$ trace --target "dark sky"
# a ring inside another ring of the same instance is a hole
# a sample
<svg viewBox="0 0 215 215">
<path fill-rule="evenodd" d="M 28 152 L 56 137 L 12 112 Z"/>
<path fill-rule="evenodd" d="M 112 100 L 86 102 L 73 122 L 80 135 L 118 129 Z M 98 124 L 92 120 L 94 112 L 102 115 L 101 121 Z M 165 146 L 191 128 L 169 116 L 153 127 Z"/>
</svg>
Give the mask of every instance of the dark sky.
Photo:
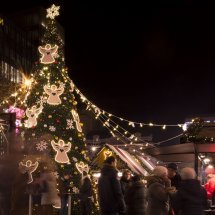
<svg viewBox="0 0 215 215">
<path fill-rule="evenodd" d="M 147 122 L 152 121 L 159 123 L 182 123 L 187 116 L 205 114 L 215 114 L 214 84 L 215 78 L 215 3 L 210 4 L 205 1 L 189 0 L 179 1 L 165 0 L 161 3 L 154 1 L 145 1 L 141 4 L 134 1 L 127 3 L 119 1 L 102 1 L 96 3 L 90 2 L 86 3 L 79 1 L 60 1 L 63 13 L 60 20 L 65 29 L 66 37 L 66 61 L 71 77 L 84 94 L 100 107 L 128 119 Z M 19 1 L 19 9 L 39 5 L 45 6 L 57 1 L 32 1 L 28 3 Z M 177 134 L 178 130 L 172 133 Z M 10 6 L 5 6 L 6 10 Z"/>
</svg>

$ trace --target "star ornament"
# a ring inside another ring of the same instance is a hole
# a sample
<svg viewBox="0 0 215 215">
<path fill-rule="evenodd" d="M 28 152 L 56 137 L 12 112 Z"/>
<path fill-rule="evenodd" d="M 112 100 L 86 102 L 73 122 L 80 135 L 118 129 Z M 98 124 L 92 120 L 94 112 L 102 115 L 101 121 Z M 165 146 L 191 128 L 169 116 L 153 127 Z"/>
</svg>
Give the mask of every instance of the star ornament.
<svg viewBox="0 0 215 215">
<path fill-rule="evenodd" d="M 51 19 L 55 19 L 55 17 L 59 15 L 59 12 L 60 6 L 55 6 L 54 4 L 49 8 L 47 10 L 47 16 L 46 17 Z"/>
</svg>

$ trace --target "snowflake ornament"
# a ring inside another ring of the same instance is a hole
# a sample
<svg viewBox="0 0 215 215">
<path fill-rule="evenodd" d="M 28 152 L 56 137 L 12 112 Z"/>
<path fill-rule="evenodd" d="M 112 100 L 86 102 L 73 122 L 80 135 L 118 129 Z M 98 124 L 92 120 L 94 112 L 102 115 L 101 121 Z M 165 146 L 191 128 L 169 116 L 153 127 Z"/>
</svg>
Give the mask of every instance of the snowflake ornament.
<svg viewBox="0 0 215 215">
<path fill-rule="evenodd" d="M 67 125 L 66 129 L 68 130 L 69 129 L 74 129 L 73 120 L 71 119 L 67 119 Z"/>
<path fill-rule="evenodd" d="M 36 149 L 39 151 L 43 151 L 47 149 L 47 142 L 46 142 L 43 140 L 41 141 L 40 142 L 36 144 Z"/>
<path fill-rule="evenodd" d="M 58 172 L 54 171 L 56 172 L 53 172 L 54 177 L 57 179 L 59 178 L 59 176 Z"/>
<path fill-rule="evenodd" d="M 78 194 L 79 193 L 79 189 L 77 187 L 73 187 L 72 189 L 75 194 Z"/>
<path fill-rule="evenodd" d="M 47 10 L 47 16 L 46 17 L 51 19 L 55 19 L 56 18 L 54 17 L 59 15 L 59 12 L 60 6 L 55 6 L 54 4 L 49 8 Z"/>
<path fill-rule="evenodd" d="M 78 159 L 74 157 L 72 157 L 73 161 L 76 162 L 78 161 Z"/>
<path fill-rule="evenodd" d="M 57 130 L 56 129 L 54 126 L 49 126 L 49 130 L 53 132 Z"/>
</svg>

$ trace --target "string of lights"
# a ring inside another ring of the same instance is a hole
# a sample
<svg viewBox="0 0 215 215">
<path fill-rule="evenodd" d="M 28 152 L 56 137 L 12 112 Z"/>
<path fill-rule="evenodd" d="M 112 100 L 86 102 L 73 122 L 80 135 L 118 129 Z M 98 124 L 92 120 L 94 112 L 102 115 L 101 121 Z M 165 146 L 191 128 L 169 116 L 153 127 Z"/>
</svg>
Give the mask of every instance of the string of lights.
<svg viewBox="0 0 215 215">
<path fill-rule="evenodd" d="M 162 127 L 162 129 L 166 129 L 166 127 L 176 127 L 174 126 L 182 127 L 182 124 L 173 125 L 146 123 L 132 121 L 119 117 L 100 108 L 94 104 L 84 96 L 74 83 L 73 83 L 71 79 L 66 79 L 66 75 L 65 77 L 64 75 L 66 83 L 68 80 L 74 87 L 75 92 L 80 96 L 81 101 L 87 105 L 87 110 L 92 111 L 95 115 L 95 119 L 99 119 L 102 123 L 109 131 L 112 136 L 116 136 L 116 139 L 121 141 L 121 142 L 125 143 L 125 141 L 119 138 L 119 136 L 123 137 L 126 140 L 130 142 L 131 145 L 135 141 L 140 141 L 145 142 L 148 146 L 148 142 L 147 142 L 140 137 L 137 137 L 124 128 L 114 121 L 111 117 L 117 118 L 121 121 L 129 122 L 128 123 L 128 125 L 134 128 L 138 125 L 140 126 L 138 127 L 148 126 L 152 127 L 153 126 Z M 24 81 L 19 90 L 13 93 L 3 101 L 0 104 L 0 106 L 4 104 L 8 104 L 10 99 L 15 96 L 15 105 L 18 100 L 21 104 L 25 104 L 26 98 L 27 100 L 28 95 L 33 83 L 35 84 L 34 77 L 33 73 L 30 78 L 26 78 L 28 77 L 24 76 Z M 156 145 L 169 141 L 178 137 L 182 135 L 182 134 L 176 136 L 160 142 L 154 143 Z M 24 94 L 22 93 L 26 93 L 24 101 L 22 101 L 19 94 Z M 68 72 L 64 70 L 63 73 L 64 73 Z M 46 67 L 44 67 L 44 70 L 46 70 Z M 118 135 L 114 134 L 118 133 Z"/>
<path fill-rule="evenodd" d="M 94 105 L 88 100 L 88 101 L 83 99 L 84 97 L 85 96 L 81 93 L 78 94 L 82 96 L 81 97 L 82 101 L 87 105 L 87 107 L 86 109 L 93 112 L 94 113 L 96 117 L 95 117 L 96 119 L 101 118 L 102 118 L 103 122 L 103 126 L 107 127 L 108 128 L 112 127 L 111 132 L 111 134 L 114 134 L 114 132 L 118 132 L 125 137 L 128 141 L 129 139 L 130 144 L 133 144 L 133 141 L 142 141 L 148 144 L 145 140 L 143 140 L 139 137 L 135 136 L 135 134 L 130 133 L 130 132 L 118 124 L 110 118 L 103 114 L 102 113 L 102 112 L 97 110 L 99 109 Z M 129 135 L 129 137 L 128 137 L 124 135 Z M 122 130 L 122 132 L 119 131 Z M 121 133 L 123 132 L 124 134 Z"/>
<path fill-rule="evenodd" d="M 111 135 L 112 133 L 113 135 L 114 131 L 118 131 L 118 133 L 120 128 L 124 133 L 126 136 L 127 134 L 132 135 L 129 137 L 122 135 L 131 141 L 130 144 L 132 144 L 134 143 L 130 140 L 133 139 L 136 141 L 141 141 L 146 143 L 146 147 L 147 146 L 150 144 L 148 143 L 140 137 L 136 137 L 135 135 L 130 133 L 129 131 L 125 129 L 110 118 L 113 115 L 109 113 L 99 108 L 85 97 L 77 87 L 75 85 L 75 89 L 76 93 L 80 96 L 81 101 L 87 105 L 86 109 L 90 111 L 93 110 L 92 112 L 94 113 L 96 117 L 95 118 L 97 119 L 102 117 L 104 121 L 102 121 L 103 125 L 110 131 Z M 177 138 L 183 135 L 182 133 L 180 134 L 175 136 L 159 142 L 153 143 L 153 145 L 159 145 L 162 143 L 164 143 Z M 178 124 L 177 126 L 182 128 L 182 124 Z M 113 130 L 110 129 L 110 125 L 112 126 Z M 164 124 L 162 128 L 165 129 L 166 127 L 164 128 L 165 125 Z M 107 113 L 108 113 L 108 116 L 104 114 Z M 153 126 L 153 125 L 149 125 L 148 123 L 149 126 Z M 173 126 L 175 125 L 171 125 L 169 126 Z M 158 126 L 159 125 L 154 125 L 156 126 Z M 122 134 L 121 131 L 120 133 Z M 122 119 L 121 121 L 123 121 Z M 143 127 L 142 125 L 141 127 Z"/>
<path fill-rule="evenodd" d="M 165 124 L 160 124 L 149 122 L 151 123 L 138 122 L 129 120 L 122 117 L 117 116 L 114 114 L 109 112 L 102 109 L 97 106 L 83 95 L 79 89 L 76 85 L 74 85 L 76 93 L 79 95 L 82 101 L 82 102 L 86 103 L 87 101 L 88 106 L 90 106 L 98 111 L 99 111 L 104 115 L 108 116 L 110 118 L 112 117 L 121 121 L 127 122 L 129 127 L 130 126 L 134 128 L 137 126 L 140 127 L 146 126 L 153 127 L 160 127 L 164 130 L 168 127 L 177 127 L 182 128 L 183 126 L 184 125 L 180 123 L 176 124 L 169 124 L 163 123 Z"/>
<path fill-rule="evenodd" d="M 183 135 L 183 133 L 180 134 L 166 140 L 161 141 L 159 142 L 155 142 L 154 145 L 161 145 L 159 144 L 164 143 L 177 138 Z"/>
</svg>

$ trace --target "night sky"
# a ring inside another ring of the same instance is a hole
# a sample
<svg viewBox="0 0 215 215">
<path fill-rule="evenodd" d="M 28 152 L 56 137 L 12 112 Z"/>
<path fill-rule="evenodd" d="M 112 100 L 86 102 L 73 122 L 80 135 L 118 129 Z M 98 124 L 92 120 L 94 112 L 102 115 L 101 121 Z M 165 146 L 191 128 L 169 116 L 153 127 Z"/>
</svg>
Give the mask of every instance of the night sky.
<svg viewBox="0 0 215 215">
<path fill-rule="evenodd" d="M 102 1 L 96 3 L 90 2 L 86 3 L 79 1 L 59 1 L 63 14 L 58 19 L 65 28 L 66 40 L 66 61 L 70 72 L 70 76 L 76 84 L 88 98 L 100 107 L 108 111 L 131 120 L 160 123 L 183 123 L 186 117 L 201 115 L 213 115 L 215 111 L 214 87 L 215 75 L 215 3 L 210 4 L 205 1 L 188 0 L 184 1 L 162 1 L 162 4 L 155 1 L 146 2 L 141 4 L 134 1 L 127 3 L 115 3 L 118 1 Z M 19 1 L 18 9 L 41 5 L 46 7 L 55 1 L 33 1 L 28 3 Z M 168 137 L 181 132 L 177 129 L 159 136 L 160 139 Z M 9 6 L 5 5 L 3 11 L 9 11 Z"/>
</svg>

